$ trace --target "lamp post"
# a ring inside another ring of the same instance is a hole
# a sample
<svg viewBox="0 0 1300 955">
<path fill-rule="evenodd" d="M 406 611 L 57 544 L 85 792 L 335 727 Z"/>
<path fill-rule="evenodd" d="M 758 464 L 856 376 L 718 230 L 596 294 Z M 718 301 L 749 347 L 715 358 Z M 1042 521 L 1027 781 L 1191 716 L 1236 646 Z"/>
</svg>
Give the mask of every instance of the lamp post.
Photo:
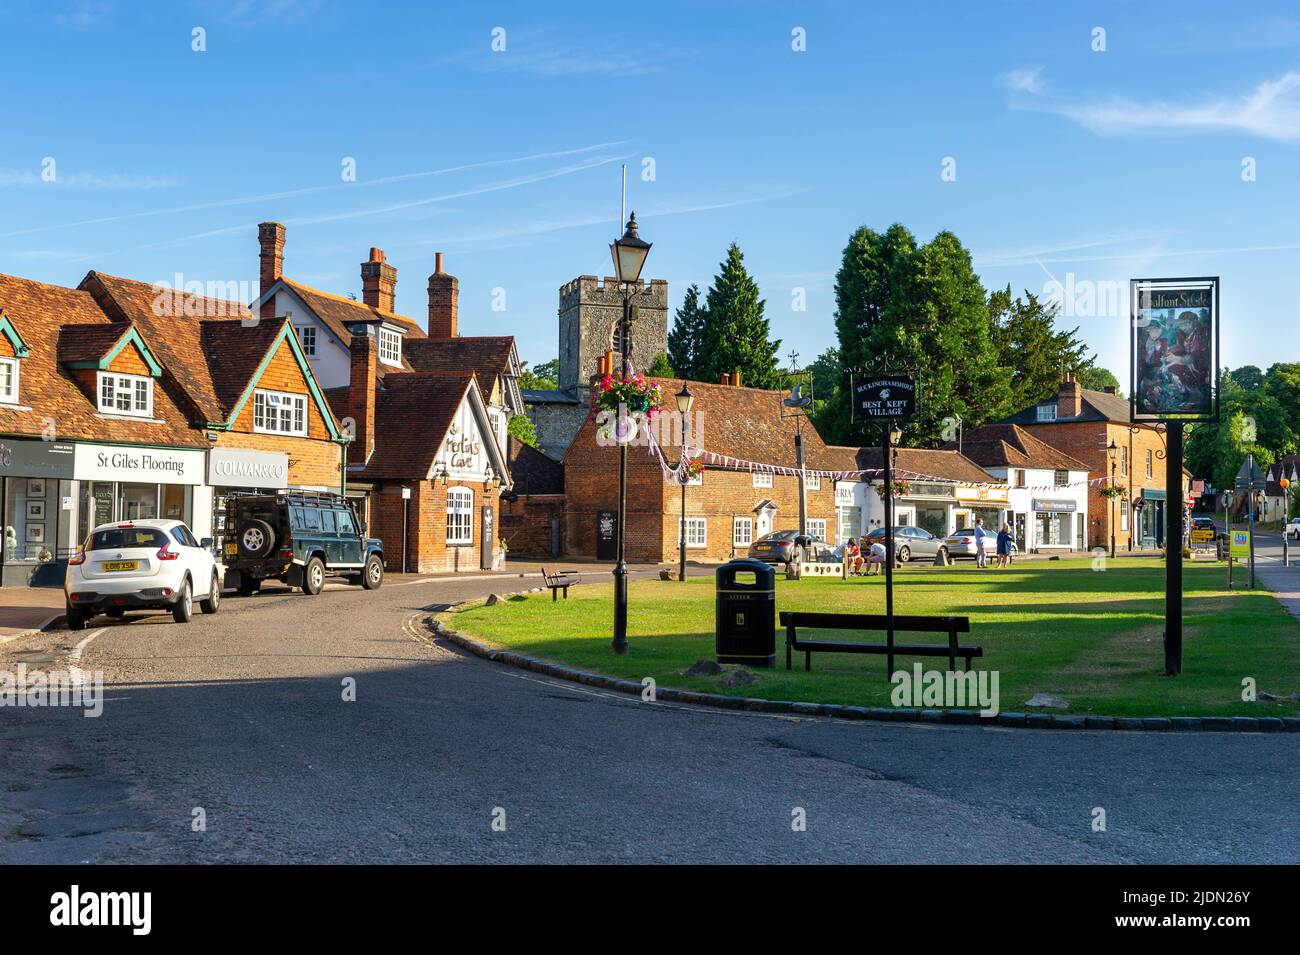
<svg viewBox="0 0 1300 955">
<path fill-rule="evenodd" d="M 686 551 L 687 547 L 685 525 L 686 493 L 687 481 L 685 474 L 680 474 L 679 479 L 681 486 L 681 515 L 679 535 L 680 539 L 680 554 L 679 581 L 684 581 L 686 577 Z M 694 398 L 689 389 L 687 380 L 683 379 L 682 390 L 676 394 L 677 409 L 681 417 L 683 448 L 685 450 L 688 416 L 691 410 Z M 679 468 L 685 466 L 685 454 Z"/>
<path fill-rule="evenodd" d="M 623 287 L 623 309 L 619 324 L 621 359 L 621 378 L 626 380 L 630 375 L 631 299 L 633 285 L 638 282 L 651 246 L 639 238 L 634 211 L 628 219 L 623 236 L 611 243 L 610 250 L 617 278 Z M 627 570 L 625 557 L 627 474 L 627 442 L 622 419 L 626 410 L 621 407 L 617 424 L 619 444 L 619 491 L 616 536 L 616 565 L 614 569 L 614 633 L 610 648 L 620 656 L 628 652 L 627 629 Z"/>
<path fill-rule="evenodd" d="M 1282 528 L 1283 568 L 1290 567 L 1288 535 L 1290 516 L 1290 480 L 1285 477 L 1280 477 L 1278 484 L 1282 490 L 1284 510 Z"/>
<path fill-rule="evenodd" d="M 1110 557 L 1113 561 L 1116 556 L 1116 542 L 1115 497 L 1112 490 L 1115 488 L 1116 464 L 1119 448 L 1113 437 L 1107 449 L 1110 462 L 1110 488 L 1112 492 L 1110 498 Z"/>
<path fill-rule="evenodd" d="M 885 544 L 887 551 L 885 564 L 886 614 L 887 645 L 889 649 L 887 660 L 887 674 L 891 679 L 894 672 L 894 655 L 892 651 L 894 643 L 893 612 L 893 571 L 897 551 L 893 536 L 894 532 L 893 525 L 892 462 L 893 448 L 901 442 L 902 430 L 896 421 L 891 420 L 887 427 L 882 427 L 883 438 L 882 449 L 884 475 L 885 533 Z"/>
</svg>

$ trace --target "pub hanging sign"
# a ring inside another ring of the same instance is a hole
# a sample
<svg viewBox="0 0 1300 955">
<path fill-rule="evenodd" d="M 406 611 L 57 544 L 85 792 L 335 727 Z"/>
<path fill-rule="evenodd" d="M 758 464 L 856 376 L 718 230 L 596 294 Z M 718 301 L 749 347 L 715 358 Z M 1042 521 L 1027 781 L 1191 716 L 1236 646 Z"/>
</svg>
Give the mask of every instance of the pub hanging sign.
<svg viewBox="0 0 1300 955">
<path fill-rule="evenodd" d="M 855 399 L 861 413 L 868 419 L 881 420 L 907 420 L 917 413 L 916 383 L 913 377 L 903 375 L 881 374 L 855 384 Z"/>
<path fill-rule="evenodd" d="M 1131 281 L 1131 386 L 1132 418 L 1136 421 L 1171 420 L 1194 421 L 1218 421 L 1219 278 L 1188 279 L 1144 279 Z"/>
</svg>

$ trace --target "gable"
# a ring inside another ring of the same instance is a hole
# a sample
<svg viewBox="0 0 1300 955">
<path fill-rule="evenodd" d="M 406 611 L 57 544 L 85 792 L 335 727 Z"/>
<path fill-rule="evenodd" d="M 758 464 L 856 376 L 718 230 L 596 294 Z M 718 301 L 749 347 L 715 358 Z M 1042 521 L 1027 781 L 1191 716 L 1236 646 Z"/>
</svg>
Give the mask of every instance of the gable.
<svg viewBox="0 0 1300 955">
<path fill-rule="evenodd" d="M 432 477 L 436 477 L 445 466 L 449 480 L 475 482 L 485 480 L 489 467 L 494 476 L 505 482 L 507 477 L 499 446 L 488 428 L 487 416 L 481 393 L 476 385 L 466 390 L 435 456 Z"/>
<path fill-rule="evenodd" d="M 26 357 L 28 353 L 28 347 L 5 312 L 0 309 L 0 353 L 7 357 Z"/>
<path fill-rule="evenodd" d="M 130 342 L 123 348 L 108 362 L 107 369 L 116 372 L 144 376 L 152 376 L 153 372 L 145 355 L 135 342 Z"/>
<path fill-rule="evenodd" d="M 306 395 L 308 399 L 308 436 L 312 438 L 342 440 L 342 433 L 312 372 L 296 335 L 292 333 L 290 324 L 285 322 L 248 382 L 224 425 L 226 429 L 251 432 L 253 428 L 253 393 L 259 389 Z"/>
</svg>

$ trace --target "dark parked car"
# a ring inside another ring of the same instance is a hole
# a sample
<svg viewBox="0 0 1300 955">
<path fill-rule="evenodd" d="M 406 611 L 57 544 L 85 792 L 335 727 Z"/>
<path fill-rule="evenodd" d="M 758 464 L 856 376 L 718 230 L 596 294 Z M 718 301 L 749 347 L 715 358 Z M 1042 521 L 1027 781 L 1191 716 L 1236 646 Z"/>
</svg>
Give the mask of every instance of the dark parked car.
<svg viewBox="0 0 1300 955">
<path fill-rule="evenodd" d="M 915 526 L 902 526 L 894 528 L 896 544 L 896 556 L 899 563 L 905 563 L 916 557 L 934 558 L 939 552 L 947 553 L 947 548 L 943 539 L 936 537 L 923 528 Z M 875 528 L 866 535 L 868 545 L 878 542 L 885 543 L 886 535 L 884 528 Z"/>
<path fill-rule="evenodd" d="M 240 595 L 249 596 L 256 592 L 264 579 L 278 579 L 313 596 L 321 591 L 327 574 L 344 576 L 350 583 L 377 590 L 384 578 L 383 543 L 365 536 L 365 525 L 358 520 L 351 502 L 337 494 L 287 491 L 275 494 L 232 494 L 227 501 L 226 527 L 234 533 L 226 539 L 222 558 L 226 568 L 226 584 L 236 586 Z"/>
<path fill-rule="evenodd" d="M 751 543 L 748 552 L 749 557 L 771 564 L 779 564 L 790 565 L 799 558 L 796 541 L 800 531 L 792 529 L 772 532 Z M 833 548 L 825 541 L 810 537 L 809 542 L 805 549 L 806 559 L 811 562 L 833 560 Z"/>
</svg>

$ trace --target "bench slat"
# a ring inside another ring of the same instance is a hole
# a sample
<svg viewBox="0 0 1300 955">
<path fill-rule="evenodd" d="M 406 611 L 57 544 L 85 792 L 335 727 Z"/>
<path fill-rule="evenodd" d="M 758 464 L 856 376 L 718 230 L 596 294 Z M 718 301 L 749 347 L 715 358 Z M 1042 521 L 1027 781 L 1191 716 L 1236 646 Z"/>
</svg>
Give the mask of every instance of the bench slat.
<svg viewBox="0 0 1300 955">
<path fill-rule="evenodd" d="M 803 652 L 814 651 L 868 653 L 890 653 L 891 648 L 886 644 L 796 640 L 788 644 L 792 649 Z M 959 645 L 952 650 L 947 644 L 895 644 L 892 648 L 893 653 L 900 655 L 939 656 L 983 656 L 982 646 L 977 645 Z"/>
<path fill-rule="evenodd" d="M 798 627 L 845 630 L 885 630 L 888 625 L 887 616 L 881 615 L 781 611 L 779 615 L 781 625 Z M 952 632 L 970 633 L 970 617 L 956 616 L 894 615 L 894 630 L 918 632 Z"/>
</svg>

